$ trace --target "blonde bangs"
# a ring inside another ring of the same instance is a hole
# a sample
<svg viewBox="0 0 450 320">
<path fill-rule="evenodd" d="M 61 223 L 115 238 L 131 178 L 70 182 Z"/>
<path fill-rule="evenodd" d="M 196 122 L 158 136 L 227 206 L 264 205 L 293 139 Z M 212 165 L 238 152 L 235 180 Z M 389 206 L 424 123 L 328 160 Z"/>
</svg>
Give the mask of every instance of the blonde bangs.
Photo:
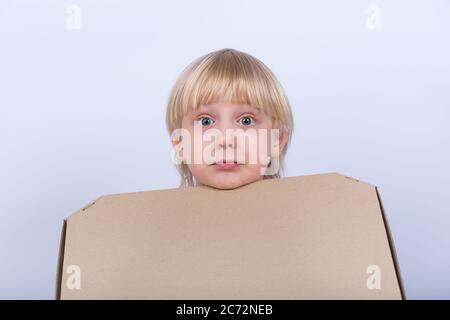
<svg viewBox="0 0 450 320">
<path fill-rule="evenodd" d="M 260 61 L 251 55 L 232 49 L 223 49 L 203 56 L 191 63 L 182 73 L 172 91 L 167 116 L 167 122 L 169 133 L 181 126 L 183 116 L 202 105 L 206 105 L 217 102 L 221 102 L 241 104 L 248 104 L 261 109 L 273 119 L 273 126 L 282 129 L 288 129 L 292 126 L 290 119 L 290 108 L 289 103 L 280 84 L 271 71 Z"/>
</svg>

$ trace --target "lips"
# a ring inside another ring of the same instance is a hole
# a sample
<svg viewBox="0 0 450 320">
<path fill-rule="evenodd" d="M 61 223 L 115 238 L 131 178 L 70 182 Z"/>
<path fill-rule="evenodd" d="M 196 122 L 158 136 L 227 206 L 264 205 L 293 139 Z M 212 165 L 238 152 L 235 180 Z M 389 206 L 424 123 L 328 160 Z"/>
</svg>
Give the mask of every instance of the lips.
<svg viewBox="0 0 450 320">
<path fill-rule="evenodd" d="M 216 167 L 221 169 L 225 169 L 225 170 L 238 168 L 240 165 L 239 163 L 235 161 L 236 162 L 228 162 L 222 161 L 224 162 L 217 162 L 213 165 Z"/>
</svg>

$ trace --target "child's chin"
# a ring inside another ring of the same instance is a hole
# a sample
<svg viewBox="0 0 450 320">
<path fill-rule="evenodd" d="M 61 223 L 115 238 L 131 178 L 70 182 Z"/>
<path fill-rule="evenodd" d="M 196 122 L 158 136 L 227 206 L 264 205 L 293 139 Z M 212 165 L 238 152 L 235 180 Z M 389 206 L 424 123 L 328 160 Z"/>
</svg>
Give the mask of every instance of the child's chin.
<svg viewBox="0 0 450 320">
<path fill-rule="evenodd" d="M 212 187 L 219 189 L 225 190 L 234 189 L 240 187 L 249 183 L 253 181 L 247 181 L 244 179 L 237 177 L 218 177 L 208 184 Z"/>
<path fill-rule="evenodd" d="M 222 190 L 228 190 L 235 189 L 243 185 L 244 184 L 219 184 L 221 185 L 217 185 L 213 186 L 214 188 Z"/>
</svg>

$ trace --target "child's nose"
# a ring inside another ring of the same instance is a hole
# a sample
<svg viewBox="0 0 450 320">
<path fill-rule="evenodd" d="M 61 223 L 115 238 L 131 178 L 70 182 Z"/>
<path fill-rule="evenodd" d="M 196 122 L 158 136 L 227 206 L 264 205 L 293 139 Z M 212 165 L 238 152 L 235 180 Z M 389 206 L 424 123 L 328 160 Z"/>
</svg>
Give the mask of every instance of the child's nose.
<svg viewBox="0 0 450 320">
<path fill-rule="evenodd" d="M 219 148 L 234 148 L 235 144 L 235 135 L 232 131 L 228 130 L 228 132 L 226 131 L 222 131 L 222 136 L 220 141 L 219 142 Z"/>
<path fill-rule="evenodd" d="M 227 147 L 232 148 L 233 147 L 233 143 L 228 143 Z M 220 143 L 219 146 L 220 148 L 224 148 L 224 146 L 225 144 Z"/>
</svg>

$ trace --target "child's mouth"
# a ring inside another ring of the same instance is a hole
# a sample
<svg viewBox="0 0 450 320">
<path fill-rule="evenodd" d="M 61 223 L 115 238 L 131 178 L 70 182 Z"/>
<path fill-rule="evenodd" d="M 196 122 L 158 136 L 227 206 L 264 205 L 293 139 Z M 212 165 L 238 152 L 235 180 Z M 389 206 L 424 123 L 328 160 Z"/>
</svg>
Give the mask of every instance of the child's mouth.
<svg viewBox="0 0 450 320">
<path fill-rule="evenodd" d="M 214 164 L 213 165 L 218 168 L 221 169 L 233 169 L 239 167 L 240 165 L 239 163 L 235 161 L 233 162 L 227 162 L 223 161 L 221 162 L 217 162 Z"/>
</svg>

